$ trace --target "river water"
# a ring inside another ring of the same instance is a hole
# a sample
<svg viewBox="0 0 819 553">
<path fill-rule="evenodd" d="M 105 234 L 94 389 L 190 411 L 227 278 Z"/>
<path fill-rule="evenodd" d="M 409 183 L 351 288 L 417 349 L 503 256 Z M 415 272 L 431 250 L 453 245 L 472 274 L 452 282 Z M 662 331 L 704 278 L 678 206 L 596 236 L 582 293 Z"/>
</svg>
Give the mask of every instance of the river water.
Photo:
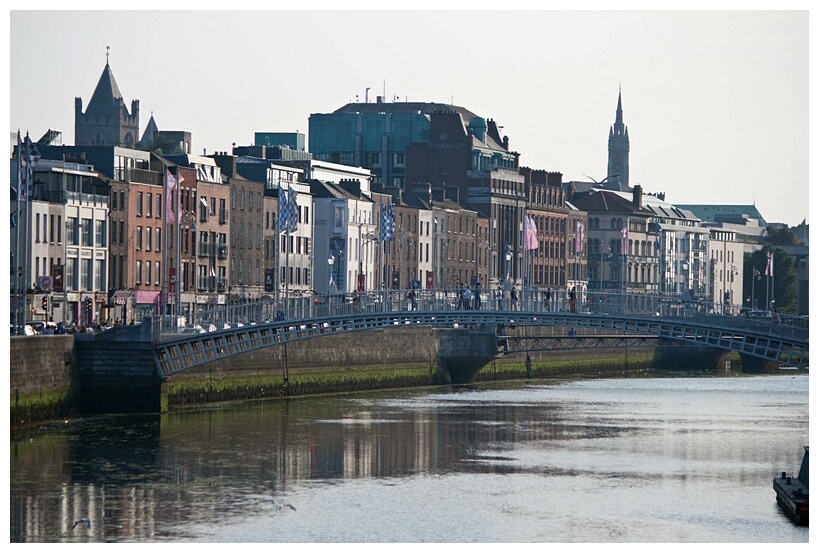
<svg viewBox="0 0 819 553">
<path fill-rule="evenodd" d="M 797 473 L 809 435 L 808 375 L 794 373 L 774 376 L 668 377 L 539 381 L 419 389 L 239 403 L 155 416 L 112 416 L 63 421 L 12 433 L 10 457 L 10 542 L 808 542 L 809 528 L 794 526 L 777 507 L 771 479 L 780 472 Z"/>
</svg>

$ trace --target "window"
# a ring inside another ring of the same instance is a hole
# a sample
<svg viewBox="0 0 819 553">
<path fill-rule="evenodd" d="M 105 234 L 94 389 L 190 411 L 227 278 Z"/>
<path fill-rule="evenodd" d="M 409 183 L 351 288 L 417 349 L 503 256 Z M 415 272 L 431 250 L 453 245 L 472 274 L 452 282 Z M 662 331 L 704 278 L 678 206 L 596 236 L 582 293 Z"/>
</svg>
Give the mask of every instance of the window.
<svg viewBox="0 0 819 553">
<path fill-rule="evenodd" d="M 81 283 L 84 290 L 93 290 L 93 259 L 81 259 Z"/>
<path fill-rule="evenodd" d="M 119 195 L 119 209 L 124 211 L 126 207 L 125 202 L 125 192 L 120 190 Z"/>
<path fill-rule="evenodd" d="M 152 228 L 150 227 L 146 227 L 145 230 L 145 246 L 146 251 L 151 251 L 152 249 Z"/>
<path fill-rule="evenodd" d="M 36 215 L 36 222 L 35 227 L 36 235 L 35 240 L 38 244 L 40 241 L 40 215 L 38 212 Z"/>
<path fill-rule="evenodd" d="M 161 249 L 161 229 L 162 228 L 159 227 L 155 228 L 155 238 L 156 244 L 155 251 L 160 253 Z"/>
<path fill-rule="evenodd" d="M 124 221 L 120 221 L 119 224 L 119 244 L 124 244 L 125 235 L 124 230 Z"/>
<path fill-rule="evenodd" d="M 114 210 L 118 209 L 117 204 L 117 193 L 116 191 L 112 191 L 111 196 L 111 209 Z"/>
<path fill-rule="evenodd" d="M 231 192 L 231 209 L 235 209 L 236 207 L 236 189 L 232 187 Z"/>
<path fill-rule="evenodd" d="M 143 214 L 143 193 L 141 192 L 137 192 L 137 201 L 136 212 L 137 216 L 141 217 Z"/>
<path fill-rule="evenodd" d="M 82 241 L 82 245 L 90 247 L 93 246 L 93 241 L 91 219 L 83 218 L 82 221 L 81 235 Z"/>
<path fill-rule="evenodd" d="M 105 259 L 98 259 L 94 261 L 94 278 L 96 285 L 96 287 L 92 289 L 101 290 L 107 290 L 107 284 L 105 280 Z"/>
<path fill-rule="evenodd" d="M 151 272 L 152 266 L 152 262 L 150 261 L 146 261 L 145 264 L 145 284 L 150 286 L 151 282 L 151 278 L 152 274 Z"/>
<path fill-rule="evenodd" d="M 161 266 L 160 262 L 157 261 L 155 264 L 155 284 L 160 286 L 161 282 Z"/>
<path fill-rule="evenodd" d="M 146 211 L 146 217 L 152 217 L 153 198 L 153 194 L 148 192 L 147 196 Z"/>
<path fill-rule="evenodd" d="M 78 260 L 75 258 L 68 258 L 66 261 L 65 288 L 67 290 L 77 290 L 78 288 L 76 278 L 77 280 L 77 264 Z"/>
<path fill-rule="evenodd" d="M 246 190 L 242 189 L 240 195 L 240 210 L 244 210 L 245 208 L 245 191 Z"/>
<path fill-rule="evenodd" d="M 104 247 L 107 241 L 106 236 L 106 222 L 103 218 L 95 221 L 95 245 L 98 247 Z"/>
<path fill-rule="evenodd" d="M 137 226 L 136 231 L 136 245 L 135 243 L 136 250 L 142 250 L 142 228 L 141 226 Z"/>
</svg>

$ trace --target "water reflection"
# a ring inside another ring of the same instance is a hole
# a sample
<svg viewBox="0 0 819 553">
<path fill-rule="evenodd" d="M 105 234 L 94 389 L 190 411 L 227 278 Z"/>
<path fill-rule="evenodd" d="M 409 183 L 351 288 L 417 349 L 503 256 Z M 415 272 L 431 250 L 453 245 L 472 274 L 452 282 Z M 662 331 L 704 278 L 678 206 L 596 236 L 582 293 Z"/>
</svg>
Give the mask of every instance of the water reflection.
<svg viewBox="0 0 819 553">
<path fill-rule="evenodd" d="M 719 493 L 719 502 L 748 501 L 747 492 L 771 504 L 770 475 L 798 468 L 802 444 L 807 438 L 807 376 L 717 379 L 653 379 L 477 386 L 244 403 L 156 416 L 99 417 L 49 425 L 13 434 L 11 446 L 11 541 L 353 541 L 652 541 L 638 515 L 615 509 L 616 532 L 604 524 L 582 536 L 561 532 L 562 509 L 569 509 L 575 520 L 596 519 L 595 511 L 620 502 L 651 517 L 670 509 L 685 520 L 685 532 L 672 523 L 662 541 L 703 541 L 740 528 L 704 535 L 695 518 L 708 511 L 687 495 Z M 426 534 L 408 533 L 400 518 L 379 528 L 347 526 L 339 533 L 346 510 L 382 512 L 397 508 L 404 520 L 426 516 L 424 498 L 430 494 L 456 519 L 454 529 L 428 528 Z M 508 500 L 515 487 L 518 506 L 480 517 L 494 517 L 476 526 L 475 508 L 463 510 L 460 531 L 457 518 L 463 498 L 478 492 L 480 501 Z M 581 482 L 590 505 L 557 506 L 543 503 L 542 498 L 566 492 Z M 272 516 L 288 522 L 280 528 L 265 518 L 266 532 L 242 523 Z M 808 533 L 784 526 L 784 541 L 803 541 Z M 299 511 L 277 510 L 272 500 L 292 501 Z M 653 505 L 657 491 L 668 502 L 678 495 L 681 505 Z M 741 514 L 748 524 L 760 525 L 754 510 Z M 541 520 L 535 528 L 518 528 L 528 516 Z M 496 476 L 516 478 L 496 489 Z M 72 524 L 81 517 L 91 519 L 91 527 Z"/>
</svg>

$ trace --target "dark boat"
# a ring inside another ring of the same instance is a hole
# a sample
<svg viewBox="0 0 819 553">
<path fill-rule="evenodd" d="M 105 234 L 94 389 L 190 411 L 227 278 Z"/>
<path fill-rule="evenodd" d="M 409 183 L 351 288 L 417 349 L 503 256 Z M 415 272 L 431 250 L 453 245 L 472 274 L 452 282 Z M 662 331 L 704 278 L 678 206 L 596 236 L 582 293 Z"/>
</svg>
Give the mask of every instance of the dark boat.
<svg viewBox="0 0 819 553">
<path fill-rule="evenodd" d="M 777 502 L 790 518 L 799 525 L 809 525 L 809 492 L 808 488 L 809 478 L 809 447 L 804 445 L 804 454 L 798 477 L 787 476 L 786 472 L 782 472 L 780 476 L 773 479 L 773 487 L 777 495 Z"/>
</svg>

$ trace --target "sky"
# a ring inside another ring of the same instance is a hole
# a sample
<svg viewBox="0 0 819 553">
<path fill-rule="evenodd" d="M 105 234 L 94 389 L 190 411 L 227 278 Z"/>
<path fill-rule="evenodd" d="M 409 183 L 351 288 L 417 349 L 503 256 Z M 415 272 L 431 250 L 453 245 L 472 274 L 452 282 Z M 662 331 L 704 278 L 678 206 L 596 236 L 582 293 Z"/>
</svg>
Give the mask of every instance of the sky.
<svg viewBox="0 0 819 553">
<path fill-rule="evenodd" d="M 74 97 L 81 97 L 85 110 L 110 54 L 109 63 L 127 106 L 139 99 L 141 135 L 152 113 L 160 130 L 191 131 L 193 153 L 231 151 L 231 144 L 250 145 L 256 131 L 308 132 L 310 113 L 328 113 L 359 98 L 452 103 L 498 123 L 524 166 L 563 173 L 563 181 L 606 177 L 608 132 L 614 122 L 619 91 L 630 139 L 630 185 L 640 184 L 646 192 L 665 192 L 667 201 L 680 204 L 755 204 L 767 221 L 795 225 L 809 218 L 809 20 L 808 3 L 783 1 L 773 6 L 791 11 L 577 11 L 509 9 L 501 11 L 430 10 L 396 11 L 306 9 L 302 11 L 92 11 L 10 11 L 10 129 L 39 139 L 48 129 L 61 130 L 65 144 L 74 143 Z"/>
</svg>

